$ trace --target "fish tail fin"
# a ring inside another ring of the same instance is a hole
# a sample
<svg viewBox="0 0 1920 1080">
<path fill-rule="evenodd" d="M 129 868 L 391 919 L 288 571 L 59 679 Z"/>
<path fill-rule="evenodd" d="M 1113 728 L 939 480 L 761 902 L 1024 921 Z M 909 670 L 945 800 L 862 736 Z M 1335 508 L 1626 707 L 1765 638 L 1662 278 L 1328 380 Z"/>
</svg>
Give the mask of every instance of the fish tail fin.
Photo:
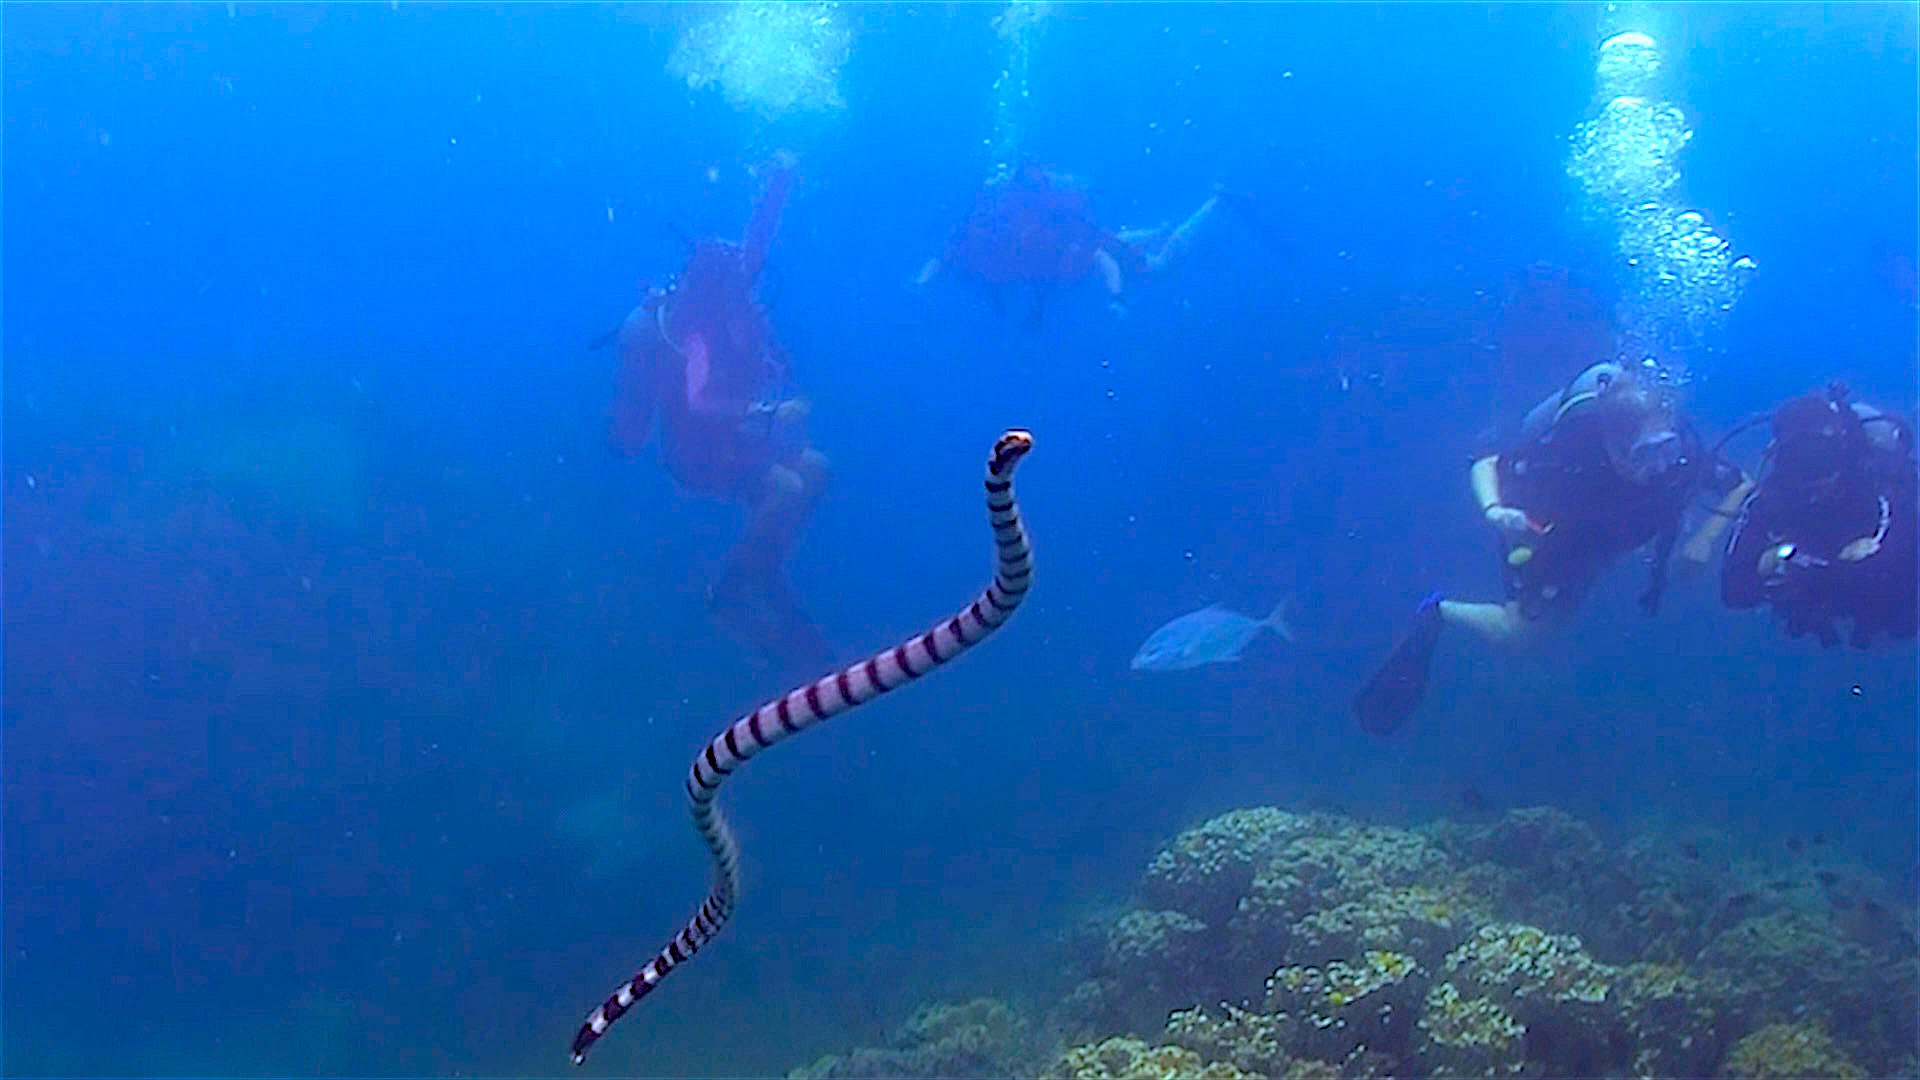
<svg viewBox="0 0 1920 1080">
<path fill-rule="evenodd" d="M 1286 594 L 1278 603 L 1265 620 L 1265 624 L 1289 644 L 1298 644 L 1297 633 L 1286 618 L 1292 605 L 1293 594 Z"/>
</svg>

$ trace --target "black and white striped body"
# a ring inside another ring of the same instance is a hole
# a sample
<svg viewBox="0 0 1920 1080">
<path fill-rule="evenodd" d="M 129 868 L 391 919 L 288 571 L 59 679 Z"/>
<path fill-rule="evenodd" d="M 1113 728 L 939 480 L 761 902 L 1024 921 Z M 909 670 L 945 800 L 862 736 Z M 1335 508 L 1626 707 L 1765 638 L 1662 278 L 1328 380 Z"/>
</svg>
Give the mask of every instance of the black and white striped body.
<svg viewBox="0 0 1920 1080">
<path fill-rule="evenodd" d="M 987 466 L 986 502 L 996 548 L 996 569 L 991 583 L 969 606 L 933 628 L 883 652 L 772 700 L 733 722 L 694 759 L 686 784 L 694 823 L 714 858 L 715 881 L 707 898 L 683 929 L 658 953 L 593 1011 L 572 1040 L 572 1059 L 576 1066 L 611 1024 L 714 937 L 731 916 L 738 889 L 738 851 L 733 835 L 714 801 L 722 781 L 748 759 L 791 736 L 927 674 L 979 643 L 1007 620 L 1024 598 L 1031 580 L 1031 552 L 1012 489 L 1012 472 L 1033 444 L 1028 432 L 1013 430 L 997 439 Z"/>
</svg>

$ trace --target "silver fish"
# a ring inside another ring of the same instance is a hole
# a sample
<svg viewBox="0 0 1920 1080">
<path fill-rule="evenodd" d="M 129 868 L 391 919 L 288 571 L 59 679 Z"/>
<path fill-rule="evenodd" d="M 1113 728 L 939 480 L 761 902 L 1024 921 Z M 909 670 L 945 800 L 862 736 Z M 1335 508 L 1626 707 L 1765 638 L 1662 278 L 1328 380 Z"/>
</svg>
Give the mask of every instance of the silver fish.
<svg viewBox="0 0 1920 1080">
<path fill-rule="evenodd" d="M 1174 619 L 1153 632 L 1138 650 L 1129 667 L 1136 671 L 1164 671 L 1185 670 L 1208 664 L 1235 662 L 1252 639 L 1263 630 L 1272 630 L 1289 643 L 1295 642 L 1295 633 L 1285 618 L 1291 597 L 1282 600 L 1266 619 L 1255 619 L 1233 611 L 1218 603 Z"/>
</svg>

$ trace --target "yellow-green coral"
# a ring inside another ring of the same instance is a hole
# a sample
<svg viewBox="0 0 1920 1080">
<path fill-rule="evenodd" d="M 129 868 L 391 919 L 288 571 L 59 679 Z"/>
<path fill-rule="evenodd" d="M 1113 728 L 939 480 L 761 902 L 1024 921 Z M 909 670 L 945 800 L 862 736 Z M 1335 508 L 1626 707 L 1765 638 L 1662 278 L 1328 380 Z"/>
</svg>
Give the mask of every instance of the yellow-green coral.
<svg viewBox="0 0 1920 1080">
<path fill-rule="evenodd" d="M 1279 969 L 1268 981 L 1268 1006 L 1275 1009 L 1302 1008 L 1316 1016 L 1323 1016 L 1327 1011 L 1341 1008 L 1384 987 L 1400 982 L 1418 970 L 1417 962 L 1405 954 L 1383 950 L 1370 950 L 1356 963 L 1335 961 L 1322 967 L 1291 966 Z"/>
<path fill-rule="evenodd" d="M 1789 1080 L 1793 1078 L 1821 1078 L 1825 1080 L 1863 1080 L 1867 1073 L 1839 1049 L 1823 1027 L 1816 1023 L 1804 1022 L 1792 1024 L 1779 1023 L 1763 1027 L 1736 1042 L 1723 1062 L 1720 1073 L 1731 1080 Z"/>
<path fill-rule="evenodd" d="M 1451 982 L 1435 985 L 1429 992 L 1419 1026 L 1432 1041 L 1447 1046 L 1483 1046 L 1505 1049 L 1525 1033 L 1526 1028 L 1488 997 L 1463 998 Z"/>
<path fill-rule="evenodd" d="M 1297 1034 L 1287 1050 L 1309 1057 L 1338 1061 L 1363 1050 L 1394 1054 L 1405 1048 L 1424 988 L 1424 974 L 1412 956 L 1387 950 L 1372 950 L 1351 961 L 1335 961 L 1319 967 L 1295 966 L 1280 969 L 1268 980 L 1267 1011 L 1293 1017 Z"/>
<path fill-rule="evenodd" d="M 1464 997 L 1453 983 L 1443 981 L 1429 990 L 1418 1025 L 1419 1033 L 1416 1049 L 1417 1074 L 1456 1077 L 1501 1077 L 1519 1075 L 1527 1066 L 1524 1050 L 1525 1026 L 1490 997 Z"/>
<path fill-rule="evenodd" d="M 1151 1046 L 1132 1038 L 1111 1038 L 1099 1043 L 1076 1047 L 1066 1051 L 1054 1065 L 1043 1072 L 1042 1076 L 1064 1080 L 1261 1080 L 1258 1076 L 1224 1062 L 1207 1062 L 1191 1051 L 1177 1046 Z"/>
</svg>

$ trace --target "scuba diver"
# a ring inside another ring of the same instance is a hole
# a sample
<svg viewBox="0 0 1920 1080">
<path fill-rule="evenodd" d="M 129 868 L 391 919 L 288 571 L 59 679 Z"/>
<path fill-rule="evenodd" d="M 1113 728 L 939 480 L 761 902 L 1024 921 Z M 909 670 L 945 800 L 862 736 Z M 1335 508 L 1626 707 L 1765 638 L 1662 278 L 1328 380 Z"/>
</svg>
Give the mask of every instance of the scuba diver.
<svg viewBox="0 0 1920 1080">
<path fill-rule="evenodd" d="M 1564 390 L 1551 395 L 1527 414 L 1517 446 L 1472 463 L 1471 488 L 1488 523 L 1501 535 L 1508 595 L 1504 602 L 1454 601 L 1430 594 L 1417 609 L 1412 628 L 1356 697 L 1353 708 L 1365 731 L 1388 735 L 1404 725 L 1425 691 L 1432 656 L 1444 626 L 1459 626 L 1501 645 L 1525 639 L 1539 623 L 1564 624 L 1609 564 L 1652 540 L 1654 545 L 1653 574 L 1639 601 L 1646 614 L 1658 612 L 1683 512 L 1701 479 L 1703 457 L 1695 433 L 1666 394 L 1610 362 L 1593 365 Z"/>
<path fill-rule="evenodd" d="M 754 291 L 795 176 L 790 159 L 778 161 L 740 244 L 709 238 L 694 243 L 687 263 L 669 287 L 651 290 L 618 329 L 619 376 L 612 428 L 613 443 L 624 453 L 637 453 L 649 440 L 657 418 L 662 462 L 682 490 L 742 503 L 751 515 L 741 540 L 723 559 L 721 572 L 708 591 L 709 608 L 723 625 L 776 656 L 798 663 L 822 663 L 831 651 L 818 628 L 801 613 L 784 578 L 783 565 L 828 480 L 828 459 L 807 444 L 808 402 L 783 395 L 788 363 Z"/>
<path fill-rule="evenodd" d="M 1810 393 L 1784 403 L 1769 417 L 1772 435 L 1758 481 L 1745 480 L 1721 506 L 1721 525 L 1737 511 L 1722 563 L 1721 592 L 1724 605 L 1740 610 L 1769 604 L 1794 638 L 1813 633 L 1825 648 L 1840 643 L 1839 620 L 1851 619 L 1850 645 L 1865 648 L 1876 635 L 1908 640 L 1916 635 L 1917 485 L 1913 430 L 1906 422 L 1863 403 L 1850 402 L 1848 388 L 1836 382 L 1823 393 Z"/>
<path fill-rule="evenodd" d="M 976 195 L 967 217 L 952 231 L 942 256 L 928 260 L 912 283 L 923 287 L 945 270 L 971 278 L 987 286 L 997 309 L 1004 309 L 1009 291 L 1021 290 L 1029 293 L 1028 325 L 1039 325 L 1046 303 L 1056 289 L 1096 275 L 1108 294 L 1110 310 L 1125 315 L 1130 280 L 1162 273 L 1182 258 L 1223 201 L 1261 229 L 1246 197 L 1218 190 L 1178 226 L 1112 231 L 1094 221 L 1089 194 L 1079 180 L 1028 160 L 991 178 Z"/>
</svg>

